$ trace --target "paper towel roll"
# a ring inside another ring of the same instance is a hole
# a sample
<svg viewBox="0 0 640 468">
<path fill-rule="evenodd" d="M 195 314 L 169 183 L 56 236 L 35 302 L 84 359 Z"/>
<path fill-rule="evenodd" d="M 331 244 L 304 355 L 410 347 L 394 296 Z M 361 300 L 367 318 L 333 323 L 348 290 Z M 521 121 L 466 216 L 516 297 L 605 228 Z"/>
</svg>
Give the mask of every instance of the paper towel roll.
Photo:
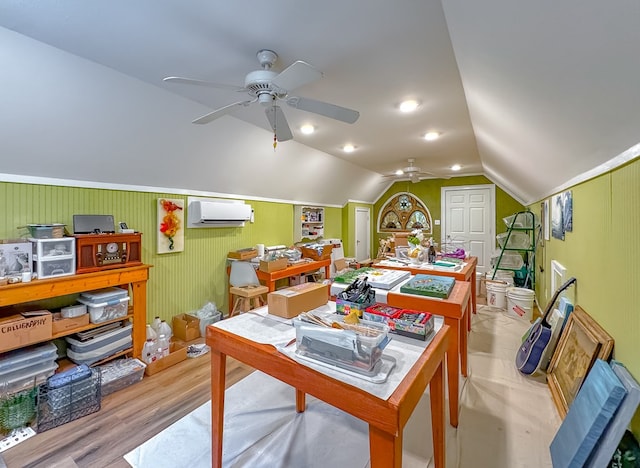
<svg viewBox="0 0 640 468">
<path fill-rule="evenodd" d="M 257 244 L 256 249 L 257 247 L 258 257 L 263 257 L 265 253 L 265 245 L 263 244 Z"/>
</svg>

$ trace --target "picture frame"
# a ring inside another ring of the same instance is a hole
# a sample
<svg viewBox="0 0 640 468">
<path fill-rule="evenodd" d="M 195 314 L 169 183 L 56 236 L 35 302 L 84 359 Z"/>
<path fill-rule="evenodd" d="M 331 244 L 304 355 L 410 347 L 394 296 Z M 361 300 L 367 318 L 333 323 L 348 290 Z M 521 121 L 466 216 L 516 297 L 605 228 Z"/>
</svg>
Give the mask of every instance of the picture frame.
<svg viewBox="0 0 640 468">
<path fill-rule="evenodd" d="M 562 418 L 566 416 L 569 407 L 575 398 L 593 363 L 598 358 L 606 361 L 610 358 L 614 345 L 614 339 L 589 315 L 580 306 L 576 306 L 574 311 L 570 314 L 547 370 L 547 382 L 557 409 Z"/>
<path fill-rule="evenodd" d="M 545 199 L 542 203 L 542 207 L 543 213 L 542 218 L 544 238 L 545 242 L 550 240 L 550 208 L 549 199 Z"/>
<path fill-rule="evenodd" d="M 565 236 L 564 224 L 563 219 L 563 199 L 562 194 L 556 194 L 551 199 L 551 235 L 555 238 L 560 240 L 564 240 Z"/>
<path fill-rule="evenodd" d="M 160 254 L 181 252 L 184 251 L 184 199 L 179 199 L 159 198 L 157 201 L 157 253 Z"/>
</svg>

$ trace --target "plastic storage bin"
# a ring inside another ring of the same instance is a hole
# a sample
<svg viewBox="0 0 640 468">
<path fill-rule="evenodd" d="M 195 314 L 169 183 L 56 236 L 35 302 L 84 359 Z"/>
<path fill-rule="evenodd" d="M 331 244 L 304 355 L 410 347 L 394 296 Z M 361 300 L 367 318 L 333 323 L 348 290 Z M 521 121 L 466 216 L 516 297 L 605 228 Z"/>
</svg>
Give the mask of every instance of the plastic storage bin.
<svg viewBox="0 0 640 468">
<path fill-rule="evenodd" d="M 389 327 L 385 324 L 363 320 L 357 325 L 340 324 L 347 329 L 329 328 L 305 322 L 299 316 L 292 320 L 296 330 L 296 353 L 326 363 L 355 372 L 367 375 L 374 375 L 377 371 L 376 367 L 382 356 L 382 351 L 390 340 L 388 336 Z M 332 321 L 341 322 L 341 316 L 333 315 Z"/>
<path fill-rule="evenodd" d="M 121 288 L 111 287 L 93 291 L 81 293 L 78 302 L 87 305 L 90 316 L 91 323 L 99 323 L 127 316 L 128 310 L 128 303 L 129 299 L 127 290 Z"/>
<path fill-rule="evenodd" d="M 75 255 L 67 257 L 59 257 L 44 259 L 39 259 L 34 262 L 34 268 L 38 276 L 38 279 L 53 278 L 53 277 L 66 276 L 75 274 L 75 268 L 76 264 L 75 259 Z"/>
<path fill-rule="evenodd" d="M 89 339 L 82 340 L 82 335 L 76 334 L 65 338 L 68 345 L 67 352 L 67 357 L 78 364 L 85 364 L 90 365 L 116 353 L 132 347 L 132 323 L 127 323 L 126 325 L 113 329 L 108 329 L 104 331 L 96 329 L 90 331 L 99 331 Z"/>
<path fill-rule="evenodd" d="M 56 224 L 28 224 L 27 227 L 31 236 L 31 237 L 40 239 L 57 238 L 62 238 L 64 235 L 65 224 L 54 223 Z"/>
<path fill-rule="evenodd" d="M 0 434 L 4 435 L 9 433 L 13 430 L 26 426 L 35 419 L 36 409 L 36 398 L 38 391 L 36 387 L 10 395 L 0 396 Z"/>
<path fill-rule="evenodd" d="M 62 238 L 53 238 L 47 239 L 29 238 L 29 240 L 33 245 L 33 256 L 34 260 L 52 258 L 65 258 L 69 256 L 75 257 L 75 237 L 64 237 Z"/>
<path fill-rule="evenodd" d="M 538 222 L 536 216 L 532 213 L 518 213 L 513 215 L 503 218 L 503 220 L 507 228 L 512 227 L 518 229 L 527 229 L 534 228 L 534 222 L 537 226 Z"/>
<path fill-rule="evenodd" d="M 139 360 L 134 358 L 116 360 L 99 367 L 102 374 L 101 380 L 102 390 L 102 395 L 105 396 L 120 390 L 142 380 L 146 368 L 146 364 Z"/>
<path fill-rule="evenodd" d="M 501 233 L 496 236 L 498 243 L 502 249 L 505 247 L 505 241 L 507 243 L 506 248 L 515 249 L 527 249 L 531 248 L 531 242 L 530 235 L 526 232 L 512 231 L 510 235 L 507 233 Z M 508 241 L 507 240 L 507 236 L 509 236 Z"/>
<path fill-rule="evenodd" d="M 495 267 L 499 259 L 500 259 L 499 263 L 498 268 L 507 269 L 517 270 L 521 269 L 524 265 L 523 259 L 521 255 L 517 253 L 510 253 L 504 252 L 501 259 L 500 258 L 499 256 L 495 256 L 491 258 L 491 266 Z"/>
<path fill-rule="evenodd" d="M 57 358 L 57 349 L 55 345 L 51 343 L 20 349 L 3 354 L 0 358 L 0 391 L 9 394 L 22 391 L 33 387 L 45 382 L 46 379 L 54 373 L 58 366 L 55 361 Z"/>
</svg>

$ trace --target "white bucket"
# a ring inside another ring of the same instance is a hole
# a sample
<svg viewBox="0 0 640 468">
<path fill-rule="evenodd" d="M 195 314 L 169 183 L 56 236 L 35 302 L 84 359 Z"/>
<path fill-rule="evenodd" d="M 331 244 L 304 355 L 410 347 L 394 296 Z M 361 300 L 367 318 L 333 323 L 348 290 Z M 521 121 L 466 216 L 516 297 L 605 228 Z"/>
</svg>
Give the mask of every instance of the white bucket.
<svg viewBox="0 0 640 468">
<path fill-rule="evenodd" d="M 529 289 L 516 287 L 510 287 L 506 289 L 507 309 L 508 313 L 527 320 L 532 321 L 533 308 L 535 293 L 534 291 Z M 522 312 L 517 310 L 516 306 L 524 310 L 524 314 L 521 315 Z"/>
<path fill-rule="evenodd" d="M 486 285 L 487 295 L 487 305 L 498 308 L 504 309 L 506 305 L 506 300 L 505 295 L 507 288 L 507 284 L 502 282 L 487 281 Z"/>
</svg>

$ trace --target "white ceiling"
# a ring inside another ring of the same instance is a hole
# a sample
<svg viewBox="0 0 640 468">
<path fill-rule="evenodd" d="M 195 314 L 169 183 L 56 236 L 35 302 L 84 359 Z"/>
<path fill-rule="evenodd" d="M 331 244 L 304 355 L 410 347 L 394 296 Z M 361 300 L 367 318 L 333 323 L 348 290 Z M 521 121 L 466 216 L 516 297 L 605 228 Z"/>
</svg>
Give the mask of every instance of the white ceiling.
<svg viewBox="0 0 640 468">
<path fill-rule="evenodd" d="M 23 131 L 4 130 L 16 155 L 38 157 L 28 133 L 40 133 L 47 124 L 37 118 L 59 114 L 73 130 L 99 121 L 100 125 L 83 130 L 87 141 L 69 143 L 63 134 L 46 142 L 49 149 L 66 144 L 65 154 L 75 154 L 61 172 L 44 156 L 30 169 L 15 161 L 0 172 L 86 179 L 90 167 L 83 173 L 81 153 L 89 147 L 117 160 L 120 155 L 137 170 L 129 172 L 101 170 L 98 181 L 169 187 L 341 204 L 350 199 L 372 201 L 389 182 L 380 176 L 405 166 L 410 157 L 425 171 L 451 176 L 450 165 L 462 164 L 461 174 L 484 174 L 525 203 L 535 201 L 572 178 L 609 160 L 640 141 L 640 100 L 640 4 L 635 0 L 624 0 L 611 4 L 599 0 L 519 2 L 504 0 L 402 0 L 298 1 L 124 0 L 43 2 L 34 0 L 4 0 L 0 5 L 0 26 L 6 28 L 0 58 L 11 78 L 0 78 L 14 113 L 7 123 Z M 274 157 L 268 122 L 257 104 L 199 127 L 189 121 L 216 108 L 245 98 L 232 91 L 162 82 L 163 77 L 177 75 L 242 86 L 245 74 L 259 68 L 255 53 L 265 47 L 279 53 L 276 72 L 301 59 L 323 71 L 324 78 L 295 90 L 295 94 L 359 110 L 361 119 L 351 125 L 283 106 L 296 141 L 279 143 L 275 173 L 259 162 Z M 192 174 L 172 184 L 163 178 L 177 152 L 183 169 Z M 405 98 L 417 98 L 422 104 L 413 115 L 399 114 L 397 104 Z M 216 144 L 216 167 L 202 181 L 201 167 L 211 156 L 211 145 Z M 246 170 L 249 163 L 256 178 L 250 183 L 228 176 L 229 172 Z M 428 130 L 440 131 L 442 138 L 432 143 L 420 138 Z M 301 135 L 299 125 L 309 122 L 317 127 L 312 136 Z M 26 37 L 77 57 L 25 42 Z M 346 142 L 356 145 L 356 151 L 346 155 L 340 148 Z M 149 157 L 156 158 L 159 171 L 149 170 Z M 310 183 L 311 176 L 322 176 L 322 183 Z M 112 127 L 114 121 L 123 123 L 115 132 Z"/>
</svg>

